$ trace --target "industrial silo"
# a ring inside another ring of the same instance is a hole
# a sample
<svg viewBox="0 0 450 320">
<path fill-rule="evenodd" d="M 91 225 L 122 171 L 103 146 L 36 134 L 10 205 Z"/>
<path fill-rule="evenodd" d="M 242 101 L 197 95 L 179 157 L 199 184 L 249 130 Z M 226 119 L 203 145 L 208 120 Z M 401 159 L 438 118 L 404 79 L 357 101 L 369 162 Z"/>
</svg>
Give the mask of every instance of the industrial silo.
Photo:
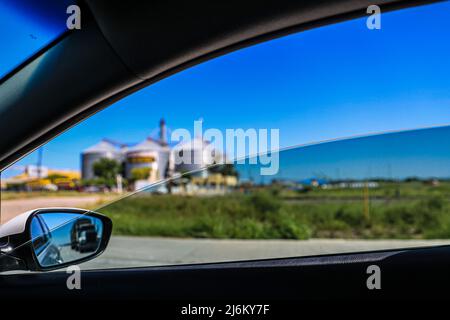
<svg viewBox="0 0 450 320">
<path fill-rule="evenodd" d="M 81 156 L 82 170 L 82 179 L 92 179 L 95 177 L 93 167 L 95 162 L 101 159 L 105 158 L 110 159 L 114 159 L 120 163 L 123 161 L 123 157 L 121 149 L 116 146 L 117 145 L 107 140 L 103 140 L 98 143 L 88 148 L 83 151 Z"/>
<path fill-rule="evenodd" d="M 151 181 L 155 181 L 161 179 L 165 172 L 165 167 L 161 165 L 161 157 L 160 153 L 162 152 L 164 148 L 159 142 L 154 140 L 149 138 L 143 141 L 135 146 L 130 148 L 126 153 L 126 178 L 133 178 L 133 173 L 134 169 L 149 168 L 149 176 L 147 180 Z"/>
<path fill-rule="evenodd" d="M 129 180 L 133 178 L 133 170 L 144 168 L 149 168 L 149 176 L 146 180 L 149 182 L 154 182 L 166 178 L 170 173 L 170 149 L 167 142 L 167 134 L 166 125 L 164 119 L 161 118 L 159 130 L 159 139 L 148 138 L 128 150 L 125 155 L 126 167 L 126 176 Z"/>
<path fill-rule="evenodd" d="M 213 147 L 211 143 L 200 138 L 195 138 L 190 141 L 183 141 L 175 146 L 172 151 L 175 164 L 173 165 L 176 172 L 182 173 L 194 171 L 197 171 L 197 175 L 205 176 L 208 173 L 204 170 L 198 171 L 216 162 L 219 158 L 219 153 Z"/>
</svg>

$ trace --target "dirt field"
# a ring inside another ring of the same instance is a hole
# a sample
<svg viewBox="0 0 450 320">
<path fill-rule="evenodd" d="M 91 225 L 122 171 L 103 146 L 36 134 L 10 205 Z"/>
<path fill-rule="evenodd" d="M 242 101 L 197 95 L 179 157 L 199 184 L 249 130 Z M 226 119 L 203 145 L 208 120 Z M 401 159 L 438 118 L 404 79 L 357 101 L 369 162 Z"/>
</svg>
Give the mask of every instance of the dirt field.
<svg viewBox="0 0 450 320">
<path fill-rule="evenodd" d="M 1 224 L 26 211 L 38 208 L 47 207 L 67 207 L 88 208 L 92 209 L 98 203 L 105 201 L 105 196 L 93 195 L 92 196 L 72 197 L 74 196 L 64 197 L 42 197 L 21 199 L 5 200 L 1 200 Z"/>
</svg>

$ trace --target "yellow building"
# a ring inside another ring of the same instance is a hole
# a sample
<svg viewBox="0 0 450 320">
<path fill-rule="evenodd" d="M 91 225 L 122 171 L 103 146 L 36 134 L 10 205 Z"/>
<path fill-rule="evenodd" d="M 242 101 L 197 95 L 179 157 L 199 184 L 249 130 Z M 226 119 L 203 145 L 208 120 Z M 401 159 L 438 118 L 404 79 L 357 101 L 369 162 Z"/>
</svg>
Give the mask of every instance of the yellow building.
<svg viewBox="0 0 450 320">
<path fill-rule="evenodd" d="M 238 182 L 238 181 L 237 177 L 233 176 L 225 176 L 219 173 L 213 173 L 215 174 L 210 174 L 206 177 L 195 177 L 195 176 L 191 178 L 191 183 L 198 186 L 202 186 L 206 185 L 220 187 L 220 186 L 227 187 L 233 187 L 237 186 Z"/>
<path fill-rule="evenodd" d="M 42 190 L 73 189 L 76 185 L 77 181 L 79 181 L 81 177 L 80 172 L 75 170 L 49 169 L 45 167 L 38 168 L 35 166 L 26 166 L 22 173 L 13 177 L 3 180 L 7 187 L 18 185 L 22 185 L 31 190 Z"/>
</svg>

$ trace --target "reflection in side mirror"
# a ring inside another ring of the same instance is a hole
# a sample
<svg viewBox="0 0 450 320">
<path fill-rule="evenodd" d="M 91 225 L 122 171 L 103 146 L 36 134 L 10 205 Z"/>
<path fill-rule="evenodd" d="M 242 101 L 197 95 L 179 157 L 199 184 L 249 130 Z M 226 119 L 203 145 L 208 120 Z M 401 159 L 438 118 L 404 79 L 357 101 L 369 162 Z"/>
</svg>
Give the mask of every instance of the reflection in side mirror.
<svg viewBox="0 0 450 320">
<path fill-rule="evenodd" d="M 43 267 L 53 267 L 61 264 L 70 263 L 86 258 L 94 254 L 98 251 L 102 237 L 103 229 L 103 223 L 99 218 L 78 214 L 54 212 L 48 213 L 37 213 L 32 219 L 31 224 L 31 235 L 34 253 L 40 266 Z"/>
<path fill-rule="evenodd" d="M 108 217 L 94 212 L 81 209 L 69 208 L 51 208 L 33 210 L 20 215 L 0 226 L 0 272 L 16 270 L 48 271 L 87 261 L 97 256 L 103 252 L 108 244 L 112 228 L 112 222 Z"/>
</svg>

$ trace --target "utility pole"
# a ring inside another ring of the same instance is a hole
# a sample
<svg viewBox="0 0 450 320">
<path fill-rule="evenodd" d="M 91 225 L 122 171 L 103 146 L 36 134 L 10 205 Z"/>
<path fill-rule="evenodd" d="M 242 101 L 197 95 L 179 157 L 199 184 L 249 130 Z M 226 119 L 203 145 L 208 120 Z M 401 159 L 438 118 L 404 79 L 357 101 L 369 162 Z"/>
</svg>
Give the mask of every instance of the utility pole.
<svg viewBox="0 0 450 320">
<path fill-rule="evenodd" d="M 123 192 L 123 178 L 121 174 L 117 174 L 116 177 L 117 192 L 120 194 L 124 193 Z"/>
<path fill-rule="evenodd" d="M 370 217 L 370 209 L 369 196 L 369 192 L 368 183 L 366 180 L 364 187 L 364 217 L 366 221 L 369 221 Z"/>
<path fill-rule="evenodd" d="M 37 171 L 38 179 L 41 179 L 42 171 L 42 167 L 43 151 L 43 147 L 40 147 L 38 150 L 38 156 L 37 167 Z"/>
</svg>

